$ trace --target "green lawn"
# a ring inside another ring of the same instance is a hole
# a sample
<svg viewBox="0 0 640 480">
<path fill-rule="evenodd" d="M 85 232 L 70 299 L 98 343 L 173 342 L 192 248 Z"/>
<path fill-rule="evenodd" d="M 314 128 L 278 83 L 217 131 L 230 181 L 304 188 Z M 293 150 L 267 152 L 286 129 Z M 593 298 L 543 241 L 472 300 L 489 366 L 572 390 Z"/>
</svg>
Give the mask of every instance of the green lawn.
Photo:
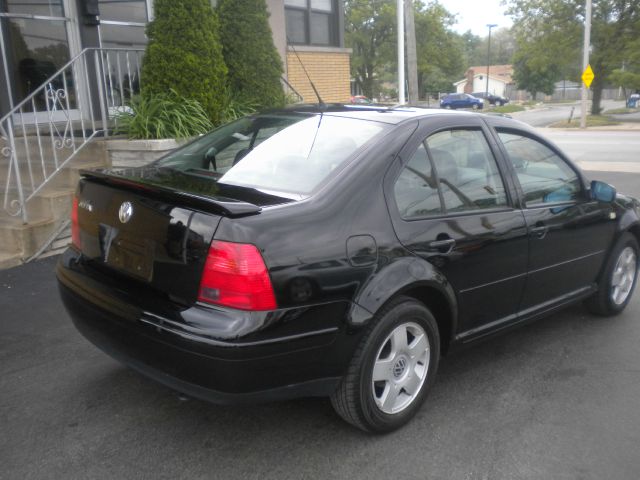
<svg viewBox="0 0 640 480">
<path fill-rule="evenodd" d="M 593 127 L 606 126 L 619 125 L 621 122 L 616 121 L 605 115 L 587 115 L 587 127 Z M 555 128 L 580 128 L 580 118 L 578 117 L 573 119 L 571 123 L 564 121 L 557 122 L 549 126 Z"/>
<path fill-rule="evenodd" d="M 625 107 L 621 108 L 611 109 L 604 112 L 604 114 L 620 114 L 639 113 L 640 109 L 628 108 L 623 108 Z"/>
<path fill-rule="evenodd" d="M 508 104 L 503 106 L 498 106 L 490 110 L 491 112 L 500 113 L 512 113 L 526 110 L 523 106 L 517 105 Z"/>
</svg>

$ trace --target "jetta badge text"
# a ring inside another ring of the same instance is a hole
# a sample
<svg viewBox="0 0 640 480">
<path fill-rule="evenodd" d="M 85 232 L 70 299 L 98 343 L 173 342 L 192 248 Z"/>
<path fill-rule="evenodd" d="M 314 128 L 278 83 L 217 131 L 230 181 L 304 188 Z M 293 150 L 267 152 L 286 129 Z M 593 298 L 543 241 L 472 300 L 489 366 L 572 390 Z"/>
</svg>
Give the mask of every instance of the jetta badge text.
<svg viewBox="0 0 640 480">
<path fill-rule="evenodd" d="M 91 212 L 93 211 L 93 207 L 89 200 L 83 199 L 82 201 L 81 199 L 78 205 L 79 207 Z"/>
<path fill-rule="evenodd" d="M 133 214 L 133 206 L 130 201 L 126 201 L 121 204 L 121 205 L 119 209 L 119 220 L 123 223 L 127 223 L 131 218 Z"/>
</svg>

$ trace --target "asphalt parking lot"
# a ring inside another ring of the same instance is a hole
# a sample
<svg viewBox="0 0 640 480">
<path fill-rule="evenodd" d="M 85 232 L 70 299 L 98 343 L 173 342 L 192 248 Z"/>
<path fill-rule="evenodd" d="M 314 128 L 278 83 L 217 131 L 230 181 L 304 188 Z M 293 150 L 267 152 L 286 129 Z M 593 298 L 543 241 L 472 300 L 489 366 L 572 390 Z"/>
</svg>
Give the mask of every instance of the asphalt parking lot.
<svg viewBox="0 0 640 480">
<path fill-rule="evenodd" d="M 334 414 L 327 399 L 311 399 L 243 407 L 221 407 L 186 398 L 123 367 L 93 347 L 75 331 L 60 302 L 53 273 L 56 258 L 50 258 L 0 273 L 0 479 L 201 479 L 442 479 L 640 479 L 640 297 L 637 292 L 627 310 L 617 318 L 595 318 L 578 306 L 443 358 L 436 386 L 418 416 L 406 428 L 386 436 L 368 436 L 348 426 Z M 599 172 L 590 176 L 616 184 L 620 190 L 640 197 L 640 175 Z"/>
</svg>

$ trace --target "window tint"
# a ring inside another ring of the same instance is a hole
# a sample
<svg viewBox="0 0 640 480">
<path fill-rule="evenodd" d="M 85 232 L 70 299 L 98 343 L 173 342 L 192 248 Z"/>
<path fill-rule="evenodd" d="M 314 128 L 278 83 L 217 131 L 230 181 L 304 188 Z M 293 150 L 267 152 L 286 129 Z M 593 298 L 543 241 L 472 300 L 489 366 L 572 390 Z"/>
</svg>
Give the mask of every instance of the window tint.
<svg viewBox="0 0 640 480">
<path fill-rule="evenodd" d="M 526 205 L 553 203 L 576 200 L 580 191 L 580 183 L 576 172 L 561 158 L 545 145 L 528 137 L 513 133 L 503 132 L 498 132 L 499 136 L 505 147 L 516 172 L 525 197 Z"/>
<path fill-rule="evenodd" d="M 284 115 L 275 114 L 247 117 L 219 128 L 155 162 L 154 166 L 174 169 L 190 174 L 208 177 L 221 183 L 249 187 L 267 191 L 300 195 L 310 194 L 321 182 L 344 167 L 346 161 L 364 144 L 388 128 L 387 124 L 349 118 L 335 117 L 328 115 Z"/>
<path fill-rule="evenodd" d="M 304 195 L 309 194 L 326 178 L 333 172 L 339 171 L 347 160 L 363 145 L 388 127 L 386 124 L 361 120 L 323 115 L 311 117 L 288 126 L 268 138 L 248 152 L 218 180 L 222 183 L 250 187 L 270 191 L 287 192 Z"/>
<path fill-rule="evenodd" d="M 422 216 L 441 212 L 441 206 L 435 180 L 432 175 L 432 171 L 425 147 L 422 143 L 403 170 L 394 185 L 394 196 L 400 213 L 403 218 L 409 218 Z"/>
<path fill-rule="evenodd" d="M 495 159 L 483 134 L 480 130 L 449 130 L 437 133 L 428 138 L 427 142 L 434 166 L 439 178 L 439 185 L 443 196 L 445 211 L 452 212 L 501 207 L 507 205 L 507 199 L 504 185 L 500 176 Z"/>
</svg>

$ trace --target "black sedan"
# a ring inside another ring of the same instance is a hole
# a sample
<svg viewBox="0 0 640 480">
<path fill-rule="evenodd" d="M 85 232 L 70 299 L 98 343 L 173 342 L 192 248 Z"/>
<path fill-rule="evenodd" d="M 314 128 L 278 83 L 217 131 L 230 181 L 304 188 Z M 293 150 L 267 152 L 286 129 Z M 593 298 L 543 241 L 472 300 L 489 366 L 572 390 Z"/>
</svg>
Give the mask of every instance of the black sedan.
<svg viewBox="0 0 640 480">
<path fill-rule="evenodd" d="M 475 92 L 471 94 L 471 95 L 477 98 L 481 98 L 488 102 L 491 105 L 497 105 L 502 106 L 509 102 L 508 98 L 498 95 L 490 93 L 484 92 Z"/>
<path fill-rule="evenodd" d="M 440 357 L 453 348 L 583 301 L 594 314 L 615 315 L 630 301 L 637 277 L 640 203 L 599 181 L 587 183 L 581 171 L 553 145 L 522 123 L 504 117 L 438 110 L 336 107 L 286 110 L 243 118 L 201 137 L 145 168 L 86 171 L 77 189 L 72 216 L 72 245 L 60 259 L 57 270 L 62 299 L 79 331 L 108 354 L 161 383 L 192 396 L 220 403 L 275 400 L 300 396 L 329 396 L 338 414 L 363 430 L 382 432 L 398 428 L 415 414 L 433 385 Z"/>
</svg>

